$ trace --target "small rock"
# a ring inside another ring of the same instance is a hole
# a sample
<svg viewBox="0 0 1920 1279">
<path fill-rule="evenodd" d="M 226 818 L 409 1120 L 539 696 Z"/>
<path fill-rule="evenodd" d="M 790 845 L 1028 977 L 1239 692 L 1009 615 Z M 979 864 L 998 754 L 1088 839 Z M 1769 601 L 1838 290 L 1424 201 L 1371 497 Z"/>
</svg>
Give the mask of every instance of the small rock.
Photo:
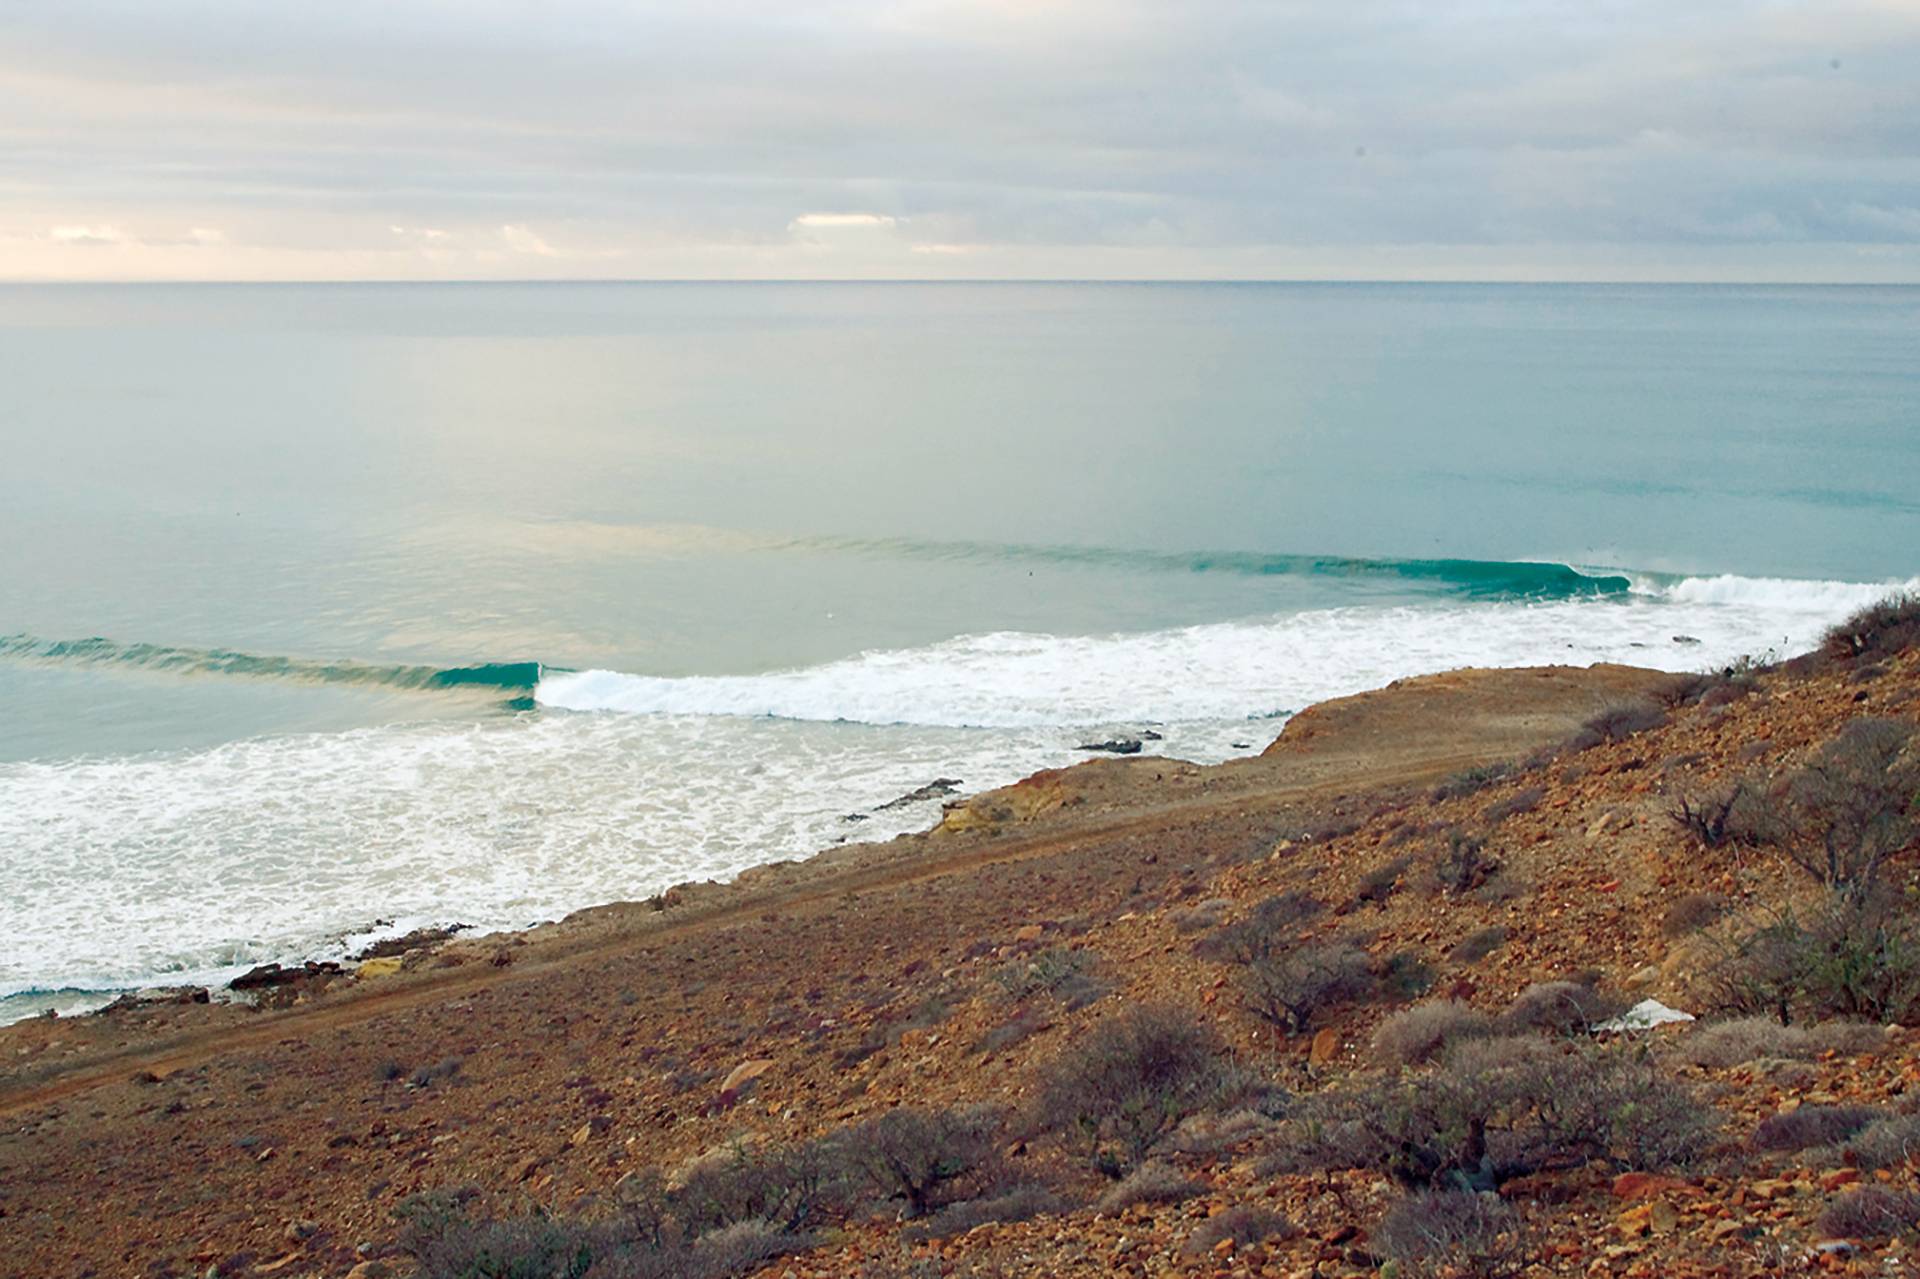
<svg viewBox="0 0 1920 1279">
<path fill-rule="evenodd" d="M 734 1068 L 722 1083 L 720 1091 L 724 1093 L 732 1092 L 749 1082 L 758 1079 L 776 1064 L 772 1059 L 753 1059 L 742 1063 Z"/>
</svg>

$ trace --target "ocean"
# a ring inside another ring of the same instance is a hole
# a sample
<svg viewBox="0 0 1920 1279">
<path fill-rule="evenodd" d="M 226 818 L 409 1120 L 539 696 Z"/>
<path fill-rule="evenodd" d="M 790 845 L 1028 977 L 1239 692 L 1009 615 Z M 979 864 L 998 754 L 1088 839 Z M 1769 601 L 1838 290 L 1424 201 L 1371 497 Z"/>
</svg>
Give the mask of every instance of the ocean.
<svg viewBox="0 0 1920 1279">
<path fill-rule="evenodd" d="M 854 839 L 884 838 L 934 822 L 938 801 L 880 807 L 941 776 L 972 792 L 1085 757 L 1081 744 L 1152 728 L 1151 750 L 1204 763 L 1261 750 L 1302 705 L 1452 666 L 1620 661 L 1680 670 L 1808 648 L 1840 616 L 1920 574 L 1920 289 L 1632 286 L 711 283 L 337 286 L 0 286 L 0 1020 L 96 1003 L 127 987 L 218 980 L 259 962 L 327 957 L 428 922 L 511 928 Z"/>
</svg>

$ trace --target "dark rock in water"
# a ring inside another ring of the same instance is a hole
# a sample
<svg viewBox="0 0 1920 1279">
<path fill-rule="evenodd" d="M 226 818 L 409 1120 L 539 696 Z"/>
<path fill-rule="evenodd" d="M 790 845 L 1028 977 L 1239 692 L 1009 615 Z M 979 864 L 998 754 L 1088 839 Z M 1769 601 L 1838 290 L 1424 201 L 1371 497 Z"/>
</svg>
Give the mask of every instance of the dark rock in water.
<svg viewBox="0 0 1920 1279">
<path fill-rule="evenodd" d="M 1097 743 L 1082 743 L 1075 749 L 1091 752 L 1102 752 L 1125 755 L 1138 754 L 1142 748 L 1142 741 L 1138 738 L 1131 737 L 1112 739 Z"/>
<path fill-rule="evenodd" d="M 194 986 L 174 986 L 149 988 L 128 992 L 98 1010 L 97 1015 L 107 1015 L 145 1008 L 172 1005 L 206 1004 L 210 1002 L 211 994 L 207 988 Z"/>
<path fill-rule="evenodd" d="M 853 823 L 861 822 L 869 820 L 869 815 L 864 813 L 856 812 L 843 815 L 841 820 L 844 822 Z"/>
<path fill-rule="evenodd" d="M 1155 731 L 1149 729 L 1140 731 L 1139 736 L 1142 741 L 1158 741 L 1163 740 L 1162 735 Z"/>
<path fill-rule="evenodd" d="M 1703 642 L 1699 639 L 1689 635 L 1681 634 L 1672 636 L 1672 642 L 1684 645 L 1697 645 Z"/>
<path fill-rule="evenodd" d="M 1231 749 L 1241 750 L 1252 749 L 1252 743 L 1234 742 L 1229 744 Z"/>
<path fill-rule="evenodd" d="M 260 965 L 233 979 L 228 988 L 235 990 L 266 989 L 288 985 L 320 977 L 336 976 L 342 971 L 337 963 L 310 961 L 298 967 L 283 967 L 276 963 Z"/>
<path fill-rule="evenodd" d="M 938 778 L 933 781 L 893 800 L 877 806 L 876 811 L 887 811 L 932 799 L 955 794 L 962 783 L 962 779 L 946 778 Z"/>
<path fill-rule="evenodd" d="M 456 934 L 472 926 L 460 923 L 456 923 L 445 927 L 425 927 L 414 930 L 402 936 L 383 940 L 373 943 L 350 958 L 351 962 L 363 962 L 371 959 L 401 955 L 409 951 L 442 943 L 452 938 Z"/>
</svg>

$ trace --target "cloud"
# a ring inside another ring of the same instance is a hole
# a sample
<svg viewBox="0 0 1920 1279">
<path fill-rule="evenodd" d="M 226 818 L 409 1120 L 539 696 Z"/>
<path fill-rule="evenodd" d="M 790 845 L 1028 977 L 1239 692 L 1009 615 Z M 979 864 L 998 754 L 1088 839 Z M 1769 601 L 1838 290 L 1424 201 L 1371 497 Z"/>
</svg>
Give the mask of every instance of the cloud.
<svg viewBox="0 0 1920 1279">
<path fill-rule="evenodd" d="M 48 236 L 58 243 L 70 245 L 118 245 L 126 242 L 126 236 L 116 227 L 105 225 L 90 226 L 86 225 L 61 225 L 50 228 Z"/>
<path fill-rule="evenodd" d="M 843 212 L 837 213 L 818 212 L 801 214 L 788 223 L 791 230 L 803 230 L 857 228 L 890 228 L 896 225 L 897 219 L 888 215 L 860 212 Z"/>
<path fill-rule="evenodd" d="M 1920 188 L 1920 13 L 1902 0 L 1838 0 L 1816 7 L 1751 0 L 1614 0 L 1574 11 L 1509 0 L 1429 7 L 1393 0 L 1348 3 L 1106 0 L 836 0 L 796 7 L 765 0 L 559 0 L 547 11 L 501 0 L 259 7 L 248 0 L 178 0 L 166 6 L 12 5 L 0 38 L 0 275 L 69 278 L 104 271 L 237 277 L 848 274 L 1358 271 L 1380 263 L 1408 273 L 1540 268 L 1726 272 L 1733 276 L 1862 271 L 1861 247 L 1911 241 Z"/>
</svg>

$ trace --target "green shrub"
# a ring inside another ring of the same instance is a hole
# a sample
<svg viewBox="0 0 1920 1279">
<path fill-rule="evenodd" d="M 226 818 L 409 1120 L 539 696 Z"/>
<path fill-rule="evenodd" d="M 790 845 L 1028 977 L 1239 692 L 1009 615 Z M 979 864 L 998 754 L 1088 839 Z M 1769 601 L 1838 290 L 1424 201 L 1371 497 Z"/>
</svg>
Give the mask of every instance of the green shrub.
<svg viewBox="0 0 1920 1279">
<path fill-rule="evenodd" d="M 1888 718 L 1861 718 L 1849 722 L 1780 785 L 1760 798 L 1751 822 L 1754 838 L 1778 848 L 1789 861 L 1824 886 L 1859 899 L 1873 894 L 1887 859 L 1910 844 L 1920 832 L 1920 754 L 1912 722 Z"/>
<path fill-rule="evenodd" d="M 1863 900 L 1835 891 L 1802 912 L 1783 911 L 1764 925 L 1723 941 L 1723 956 L 1712 972 L 1712 998 L 1719 1011 L 1771 1015 L 1783 1024 L 1834 1017 L 1865 1019 L 1885 1024 L 1903 1022 L 1920 1013 L 1920 921 L 1906 904 L 1880 894 Z"/>
</svg>

